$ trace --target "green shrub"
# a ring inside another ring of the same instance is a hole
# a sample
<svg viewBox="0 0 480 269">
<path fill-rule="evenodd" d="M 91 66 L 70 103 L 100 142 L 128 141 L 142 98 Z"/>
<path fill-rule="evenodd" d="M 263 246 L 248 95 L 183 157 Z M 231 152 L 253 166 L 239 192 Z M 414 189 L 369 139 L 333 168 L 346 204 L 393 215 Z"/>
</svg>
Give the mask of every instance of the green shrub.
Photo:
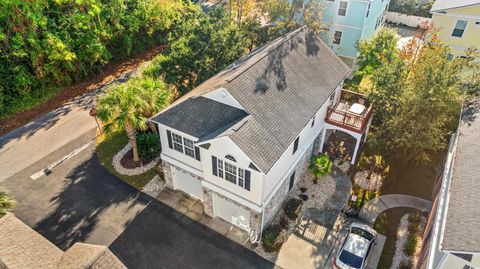
<svg viewBox="0 0 480 269">
<path fill-rule="evenodd" d="M 147 160 L 147 161 L 152 160 L 158 156 L 160 152 L 160 148 L 159 139 L 155 134 L 149 133 L 145 133 L 138 135 L 137 140 L 137 141 L 139 153 L 142 159 Z"/>
<path fill-rule="evenodd" d="M 408 236 L 407 241 L 404 247 L 404 253 L 408 256 L 412 256 L 414 255 L 417 243 L 417 234 L 419 233 L 420 229 L 420 224 L 421 218 L 420 214 L 416 213 L 412 214 L 409 214 L 408 218 L 409 222 L 408 231 L 409 232 Z"/>
<path fill-rule="evenodd" d="M 262 246 L 265 251 L 269 252 L 278 251 L 283 243 L 279 240 L 279 236 L 282 230 L 282 229 L 280 225 L 271 225 L 265 229 L 262 234 Z"/>
<path fill-rule="evenodd" d="M 333 163 L 330 159 L 327 154 L 323 154 L 316 156 L 312 157 L 310 165 L 310 169 L 312 173 L 315 177 L 317 179 L 325 175 L 330 173 L 333 165 Z"/>
<path fill-rule="evenodd" d="M 284 205 L 283 208 L 285 213 L 291 220 L 295 220 L 297 218 L 300 211 L 301 205 L 303 204 L 302 200 L 294 198 L 290 198 Z"/>
<path fill-rule="evenodd" d="M 415 252 L 417 242 L 417 238 L 415 234 L 409 234 L 406 244 L 404 246 L 404 252 L 407 256 L 412 257 Z"/>
</svg>

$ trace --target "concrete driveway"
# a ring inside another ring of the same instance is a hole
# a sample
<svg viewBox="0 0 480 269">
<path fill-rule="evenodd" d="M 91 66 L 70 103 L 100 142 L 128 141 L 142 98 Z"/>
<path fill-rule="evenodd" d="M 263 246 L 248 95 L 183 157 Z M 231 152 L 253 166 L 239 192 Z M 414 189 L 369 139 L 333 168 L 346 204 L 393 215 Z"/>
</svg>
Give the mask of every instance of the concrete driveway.
<svg viewBox="0 0 480 269">
<path fill-rule="evenodd" d="M 60 159 L 88 138 L 92 134 L 86 134 L 26 168 L 6 179 L 3 183 L 19 203 L 14 214 L 59 247 L 65 250 L 76 242 L 83 242 L 106 245 L 130 268 L 271 268 L 275 266 L 252 252 L 166 206 L 122 182 L 106 171 L 98 162 L 95 152 L 95 144 L 91 143 L 81 152 L 54 168 L 52 174 L 32 180 L 30 176 L 43 169 L 56 160 Z"/>
</svg>

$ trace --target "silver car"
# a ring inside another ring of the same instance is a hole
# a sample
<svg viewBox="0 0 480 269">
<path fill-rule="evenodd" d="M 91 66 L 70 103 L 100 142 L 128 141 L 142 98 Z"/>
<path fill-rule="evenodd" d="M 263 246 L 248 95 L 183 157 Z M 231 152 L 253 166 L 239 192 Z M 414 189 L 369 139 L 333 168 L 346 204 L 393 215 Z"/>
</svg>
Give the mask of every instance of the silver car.
<svg viewBox="0 0 480 269">
<path fill-rule="evenodd" d="M 338 252 L 336 257 L 334 258 L 333 263 L 334 268 L 343 269 L 361 269 L 365 268 L 367 259 L 375 242 L 376 231 L 372 227 L 368 225 L 357 222 L 350 225 L 348 234 L 341 248 Z"/>
</svg>

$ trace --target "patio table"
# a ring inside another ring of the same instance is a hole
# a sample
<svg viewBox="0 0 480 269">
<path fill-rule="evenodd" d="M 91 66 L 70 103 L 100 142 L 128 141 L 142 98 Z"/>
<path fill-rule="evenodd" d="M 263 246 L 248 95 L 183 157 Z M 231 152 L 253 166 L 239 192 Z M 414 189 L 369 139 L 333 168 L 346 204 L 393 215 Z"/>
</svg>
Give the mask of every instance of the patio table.
<svg viewBox="0 0 480 269">
<path fill-rule="evenodd" d="M 361 104 L 357 103 L 355 103 L 350 107 L 349 111 L 356 114 L 362 114 L 364 112 L 365 108 L 365 106 Z"/>
</svg>

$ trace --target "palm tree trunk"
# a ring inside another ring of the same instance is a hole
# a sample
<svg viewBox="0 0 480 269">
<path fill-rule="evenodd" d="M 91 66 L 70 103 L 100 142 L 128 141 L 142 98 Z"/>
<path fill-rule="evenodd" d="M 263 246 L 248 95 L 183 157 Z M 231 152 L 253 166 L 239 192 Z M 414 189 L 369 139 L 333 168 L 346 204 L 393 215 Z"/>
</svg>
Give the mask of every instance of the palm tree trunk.
<svg viewBox="0 0 480 269">
<path fill-rule="evenodd" d="M 149 121 L 148 123 L 149 127 L 153 134 L 158 135 L 157 128 L 156 129 L 156 124 L 153 122 Z"/>
<path fill-rule="evenodd" d="M 139 160 L 138 150 L 136 138 L 136 134 L 135 130 L 130 122 L 126 121 L 128 122 L 125 122 L 125 129 L 128 137 L 132 146 L 133 152 L 133 160 L 136 162 L 140 161 Z"/>
</svg>

